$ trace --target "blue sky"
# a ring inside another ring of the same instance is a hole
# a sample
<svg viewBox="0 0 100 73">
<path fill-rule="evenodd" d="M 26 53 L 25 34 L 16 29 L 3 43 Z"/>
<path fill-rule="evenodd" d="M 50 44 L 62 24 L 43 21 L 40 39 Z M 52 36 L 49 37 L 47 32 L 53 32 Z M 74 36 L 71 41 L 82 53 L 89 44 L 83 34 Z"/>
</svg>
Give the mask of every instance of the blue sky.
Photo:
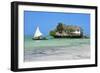
<svg viewBox="0 0 100 73">
<path fill-rule="evenodd" d="M 31 35 L 31 36 L 35 33 L 37 25 L 38 27 L 39 25 L 40 30 L 43 34 L 44 36 L 48 35 L 50 30 L 52 30 L 56 27 L 59 22 L 61 22 L 67 25 L 74 25 L 79 26 L 84 30 L 84 34 L 89 35 L 90 35 L 90 14 L 75 13 L 68 13 L 54 12 L 43 12 L 29 11 L 24 11 L 24 35 Z"/>
</svg>

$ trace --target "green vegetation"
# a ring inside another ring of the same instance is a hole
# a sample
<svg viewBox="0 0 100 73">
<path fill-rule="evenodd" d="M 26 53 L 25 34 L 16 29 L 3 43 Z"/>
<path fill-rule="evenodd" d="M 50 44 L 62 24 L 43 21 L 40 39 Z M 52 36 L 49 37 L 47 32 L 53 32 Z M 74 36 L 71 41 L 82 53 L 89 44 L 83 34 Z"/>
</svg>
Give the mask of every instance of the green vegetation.
<svg viewBox="0 0 100 73">
<path fill-rule="evenodd" d="M 50 31 L 50 34 L 51 36 L 55 36 L 56 32 L 54 31 Z"/>
<path fill-rule="evenodd" d="M 67 38 L 65 37 L 70 38 L 79 38 L 83 37 L 83 32 L 82 28 L 81 28 L 77 26 L 67 25 L 66 27 L 66 25 L 62 23 L 58 23 L 58 24 L 54 30 L 50 31 L 50 35 L 56 38 Z"/>
<path fill-rule="evenodd" d="M 59 33 L 62 33 L 65 28 L 64 29 L 64 24 L 62 23 L 58 23 L 58 24 L 57 28 L 56 28 Z"/>
</svg>

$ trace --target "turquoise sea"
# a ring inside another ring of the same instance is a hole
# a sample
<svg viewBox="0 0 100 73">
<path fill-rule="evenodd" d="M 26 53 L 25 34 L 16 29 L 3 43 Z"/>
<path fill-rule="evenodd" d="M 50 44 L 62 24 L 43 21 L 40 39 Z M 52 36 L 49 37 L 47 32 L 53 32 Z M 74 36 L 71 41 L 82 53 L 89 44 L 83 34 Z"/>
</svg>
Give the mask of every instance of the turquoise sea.
<svg viewBox="0 0 100 73">
<path fill-rule="evenodd" d="M 85 59 L 90 58 L 90 39 L 88 38 L 89 39 L 85 38 L 76 39 L 74 38 L 75 39 L 64 38 L 62 39 L 48 38 L 48 40 L 32 40 L 32 37 L 31 36 L 28 36 L 24 37 L 24 60 L 27 61 L 41 61 L 52 60 L 56 60 L 71 59 Z"/>
<path fill-rule="evenodd" d="M 40 47 L 40 48 L 48 46 L 46 47 L 51 47 L 49 46 L 53 47 L 54 45 L 54 47 L 59 46 L 79 46 L 87 44 L 90 44 L 90 39 L 68 39 L 70 38 L 66 39 L 68 38 L 64 39 L 66 38 L 62 39 L 56 39 L 54 38 L 46 40 L 32 40 L 32 37 L 26 37 L 24 38 L 25 42 L 25 46 L 24 46 L 26 50 L 28 49 L 32 49 L 36 47 Z"/>
</svg>

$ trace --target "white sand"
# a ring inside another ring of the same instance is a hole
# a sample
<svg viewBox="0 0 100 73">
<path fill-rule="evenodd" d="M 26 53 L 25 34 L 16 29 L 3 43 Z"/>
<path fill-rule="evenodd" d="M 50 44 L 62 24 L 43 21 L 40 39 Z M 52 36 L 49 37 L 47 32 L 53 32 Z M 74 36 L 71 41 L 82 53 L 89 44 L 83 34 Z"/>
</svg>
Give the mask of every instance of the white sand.
<svg viewBox="0 0 100 73">
<path fill-rule="evenodd" d="M 24 57 L 25 56 L 24 60 L 27 61 L 46 61 L 61 60 L 68 60 L 83 59 L 89 59 L 90 57 L 90 46 L 88 45 L 84 45 L 79 47 L 78 46 L 74 47 L 48 47 L 47 49 L 47 47 L 44 49 L 39 49 L 39 48 L 34 50 L 30 50 L 28 51 L 29 50 L 25 51 Z"/>
</svg>

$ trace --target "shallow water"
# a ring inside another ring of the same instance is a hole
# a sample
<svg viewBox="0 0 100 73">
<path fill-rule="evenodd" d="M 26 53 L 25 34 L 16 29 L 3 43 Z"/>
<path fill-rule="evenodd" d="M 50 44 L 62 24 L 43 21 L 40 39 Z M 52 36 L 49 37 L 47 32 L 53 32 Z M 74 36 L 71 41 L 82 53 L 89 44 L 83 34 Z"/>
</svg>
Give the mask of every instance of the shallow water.
<svg viewBox="0 0 100 73">
<path fill-rule="evenodd" d="M 27 37 L 26 39 L 25 37 L 25 41 L 24 45 L 25 43 L 24 49 L 25 47 L 24 54 L 24 61 L 45 61 L 49 60 L 47 61 L 58 60 L 65 60 L 80 59 L 89 59 L 90 57 L 90 39 L 66 39 L 68 38 L 64 39 L 57 39 L 41 40 L 33 40 L 29 37 Z"/>
</svg>

